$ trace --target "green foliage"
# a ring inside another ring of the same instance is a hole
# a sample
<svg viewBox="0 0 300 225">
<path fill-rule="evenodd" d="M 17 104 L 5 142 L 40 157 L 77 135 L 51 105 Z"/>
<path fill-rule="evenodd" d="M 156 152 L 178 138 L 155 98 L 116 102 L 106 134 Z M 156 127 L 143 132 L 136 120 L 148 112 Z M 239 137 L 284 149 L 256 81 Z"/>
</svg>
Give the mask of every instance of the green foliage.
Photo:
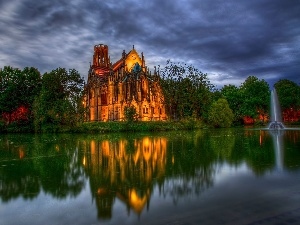
<svg viewBox="0 0 300 225">
<path fill-rule="evenodd" d="M 32 108 L 34 100 L 37 95 L 39 95 L 41 88 L 41 83 L 42 81 L 40 73 L 36 68 L 30 67 L 25 67 L 22 72 L 22 73 L 24 77 L 22 83 L 23 83 L 22 88 L 22 94 L 24 97 L 24 104 L 30 106 L 30 108 Z"/>
<path fill-rule="evenodd" d="M 138 115 L 135 107 L 133 106 L 126 106 L 124 109 L 124 113 L 125 121 L 131 122 L 136 121 L 137 121 Z"/>
<path fill-rule="evenodd" d="M 257 77 L 253 76 L 249 76 L 245 81 L 240 87 L 241 94 L 242 98 L 242 103 L 240 108 L 242 116 L 249 116 L 253 118 L 257 118 L 259 114 L 265 115 L 269 113 L 270 97 L 270 92 L 268 83 L 264 80 L 259 80 Z"/>
<path fill-rule="evenodd" d="M 285 79 L 277 81 L 274 86 L 276 90 L 280 104 L 282 110 L 290 109 L 291 108 L 296 109 L 294 110 L 300 109 L 300 86 L 299 86 L 295 83 L 289 80 Z"/>
<path fill-rule="evenodd" d="M 204 128 L 205 126 L 201 121 L 187 120 L 183 120 L 179 121 L 147 121 L 125 122 L 87 122 L 80 124 L 75 128 L 70 131 L 81 133 L 107 133 L 128 132 L 144 132 L 163 131 L 167 131 L 190 130 Z"/>
<path fill-rule="evenodd" d="M 241 107 L 244 101 L 242 97 L 242 94 L 240 89 L 234 85 L 225 85 L 221 90 L 222 97 L 226 99 L 229 105 L 230 109 L 232 109 L 232 110 L 234 114 L 234 121 L 236 122 L 241 121 L 241 120 L 243 116 L 241 109 Z"/>
<path fill-rule="evenodd" d="M 17 121 L 19 119 L 14 112 L 20 107 L 24 107 L 28 113 L 27 120 L 32 121 L 32 107 L 34 99 L 39 93 L 41 88 L 41 79 L 40 72 L 36 69 L 32 67 L 31 68 L 27 67 L 22 70 L 22 71 L 16 68 L 13 68 L 9 66 L 6 66 L 2 69 L 0 69 L 0 115 L 7 114 L 9 117 L 7 122 L 8 124 L 13 121 Z"/>
<path fill-rule="evenodd" d="M 221 98 L 212 104 L 208 115 L 208 119 L 209 123 L 215 127 L 230 127 L 233 121 L 234 117 L 234 115 L 232 111 L 229 107 L 229 105 L 226 99 Z"/>
<path fill-rule="evenodd" d="M 217 101 L 219 98 L 223 98 L 223 96 L 220 90 L 214 90 L 212 94 L 213 94 L 213 101 Z"/>
<path fill-rule="evenodd" d="M 21 70 L 12 68 L 13 67 L 4 67 L 4 69 L 0 70 L 0 107 L 1 113 L 5 112 L 9 112 L 9 113 L 16 109 L 19 105 L 21 101 L 22 96 L 19 92 L 19 88 L 22 84 L 21 83 L 21 78 L 22 74 Z"/>
<path fill-rule="evenodd" d="M 161 84 L 164 95 L 164 97 L 166 108 L 168 114 L 171 119 L 176 120 L 185 118 L 189 117 L 200 118 L 207 118 L 207 112 L 210 105 L 212 103 L 213 97 L 212 90 L 213 92 L 214 87 L 207 78 L 207 74 L 204 74 L 193 66 L 180 63 L 175 64 L 168 60 L 166 66 L 160 70 L 161 80 Z"/>
<path fill-rule="evenodd" d="M 42 78 L 42 89 L 40 95 L 36 99 L 34 105 L 35 127 L 36 131 L 47 131 L 56 130 L 55 126 L 69 126 L 73 127 L 79 122 L 83 121 L 84 114 L 84 110 L 82 102 L 83 93 L 84 89 L 84 81 L 76 70 L 72 69 L 68 71 L 63 68 L 57 68 L 49 73 L 45 73 Z"/>
<path fill-rule="evenodd" d="M 34 127 L 32 121 L 14 121 L 9 124 L 5 126 L 5 130 L 2 132 L 13 133 L 33 133 L 34 131 Z"/>
<path fill-rule="evenodd" d="M 5 122 L 4 122 L 0 120 L 0 133 L 4 133 L 6 130 L 6 126 Z"/>
</svg>

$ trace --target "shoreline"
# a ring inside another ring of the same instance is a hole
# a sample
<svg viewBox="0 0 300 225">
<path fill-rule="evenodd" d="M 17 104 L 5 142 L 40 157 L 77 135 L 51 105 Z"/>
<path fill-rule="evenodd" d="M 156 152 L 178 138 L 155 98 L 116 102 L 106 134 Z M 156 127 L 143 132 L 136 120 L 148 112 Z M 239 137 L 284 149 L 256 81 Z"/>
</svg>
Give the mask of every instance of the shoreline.
<svg viewBox="0 0 300 225">
<path fill-rule="evenodd" d="M 46 125 L 41 128 L 39 132 L 36 132 L 32 124 L 25 125 L 11 124 L 6 127 L 1 127 L 1 133 L 84 133 L 94 133 L 107 133 L 142 132 L 153 132 L 166 131 L 189 130 L 202 129 L 209 128 L 209 126 L 201 121 L 195 120 L 183 120 L 181 121 L 142 121 L 126 122 L 120 121 L 98 122 L 85 122 L 73 127 L 57 125 L 52 124 Z"/>
</svg>

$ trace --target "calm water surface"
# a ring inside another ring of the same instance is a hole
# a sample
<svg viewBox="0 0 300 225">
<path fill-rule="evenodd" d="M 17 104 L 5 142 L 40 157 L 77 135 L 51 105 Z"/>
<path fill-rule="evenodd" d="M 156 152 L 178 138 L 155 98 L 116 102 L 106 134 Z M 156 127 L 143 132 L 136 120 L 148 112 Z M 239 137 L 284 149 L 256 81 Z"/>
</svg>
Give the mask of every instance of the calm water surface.
<svg viewBox="0 0 300 225">
<path fill-rule="evenodd" d="M 186 132 L 177 132 L 141 134 L 86 135 L 0 135 L 0 225 L 16 224 L 37 225 L 44 224 L 181 224 L 300 224 L 300 130 L 273 133 L 263 130 L 231 129 L 217 129 Z"/>
</svg>

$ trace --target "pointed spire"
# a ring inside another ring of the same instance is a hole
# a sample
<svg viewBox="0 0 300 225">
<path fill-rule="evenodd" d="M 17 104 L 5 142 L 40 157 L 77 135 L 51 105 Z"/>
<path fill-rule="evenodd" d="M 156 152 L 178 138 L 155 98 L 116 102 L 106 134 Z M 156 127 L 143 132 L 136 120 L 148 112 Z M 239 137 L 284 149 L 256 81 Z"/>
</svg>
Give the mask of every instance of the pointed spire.
<svg viewBox="0 0 300 225">
<path fill-rule="evenodd" d="M 134 50 L 134 46 L 133 44 L 133 48 Z"/>
<path fill-rule="evenodd" d="M 145 66 L 145 62 L 143 52 L 141 53 L 142 57 L 142 68 L 146 67 Z"/>
</svg>

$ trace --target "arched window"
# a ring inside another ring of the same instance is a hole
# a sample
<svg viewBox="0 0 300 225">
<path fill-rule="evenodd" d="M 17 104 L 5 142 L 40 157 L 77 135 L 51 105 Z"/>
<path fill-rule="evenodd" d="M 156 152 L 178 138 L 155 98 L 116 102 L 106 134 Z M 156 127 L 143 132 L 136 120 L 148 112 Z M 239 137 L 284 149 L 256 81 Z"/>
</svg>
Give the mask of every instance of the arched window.
<svg viewBox="0 0 300 225">
<path fill-rule="evenodd" d="M 107 93 L 106 92 L 102 92 L 101 95 L 101 105 L 107 105 Z"/>
</svg>

